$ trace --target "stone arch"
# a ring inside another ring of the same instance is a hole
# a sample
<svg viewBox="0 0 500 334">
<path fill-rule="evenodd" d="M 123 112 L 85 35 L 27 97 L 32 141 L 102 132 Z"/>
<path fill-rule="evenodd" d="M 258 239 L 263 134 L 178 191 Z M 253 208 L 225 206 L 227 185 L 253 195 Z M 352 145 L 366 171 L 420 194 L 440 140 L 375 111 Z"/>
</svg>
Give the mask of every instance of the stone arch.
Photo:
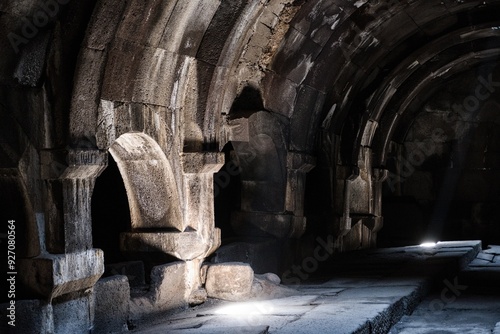
<svg viewBox="0 0 500 334">
<path fill-rule="evenodd" d="M 397 122 L 403 118 L 404 99 L 424 88 L 432 87 L 443 81 L 438 78 L 448 71 L 465 70 L 476 59 L 494 55 L 497 43 L 496 27 L 499 20 L 491 13 L 499 8 L 497 1 L 486 4 L 479 1 L 434 4 L 424 1 L 404 2 L 396 1 L 371 1 L 346 4 L 335 1 L 316 1 L 303 3 L 289 23 L 289 29 L 272 59 L 262 82 L 264 106 L 267 110 L 282 114 L 290 119 L 290 149 L 299 152 L 314 152 L 319 141 L 323 160 L 332 160 L 320 180 L 335 175 L 331 181 L 331 212 L 335 222 L 333 230 L 347 233 L 355 223 L 350 218 L 360 221 L 374 233 L 383 226 L 380 208 L 381 186 L 388 173 L 382 157 L 387 151 L 380 146 L 380 137 L 390 142 Z M 425 97 L 425 91 L 412 96 L 411 100 Z M 424 82 L 432 76 L 437 77 L 435 82 Z M 411 74 L 421 70 L 422 77 Z M 460 61 L 469 54 L 469 60 Z M 439 67 L 444 68 L 439 76 Z"/>
<path fill-rule="evenodd" d="M 179 153 L 217 150 L 227 144 L 228 122 L 233 101 L 248 85 L 255 86 L 262 94 L 262 109 L 287 118 L 287 164 L 326 150 L 335 158 L 325 170 L 331 180 L 331 212 L 338 230 L 349 229 L 348 217 L 350 213 L 359 214 L 374 232 L 380 227 L 378 204 L 375 194 L 386 173 L 383 156 L 401 113 L 392 108 L 405 101 L 383 104 L 391 100 L 399 79 L 408 87 L 418 82 L 424 84 L 426 80 L 415 81 L 412 72 L 414 61 L 427 72 L 432 73 L 431 59 L 412 57 L 417 49 L 428 44 L 428 52 L 446 56 L 446 52 L 433 50 L 429 41 L 440 38 L 456 43 L 448 48 L 463 56 L 462 47 L 469 48 L 464 41 L 470 37 L 479 44 L 488 39 L 486 29 L 459 33 L 460 29 L 470 26 L 478 27 L 485 22 L 494 23 L 498 1 L 484 3 L 480 1 L 431 3 L 427 1 L 369 1 L 352 3 L 324 0 L 311 2 L 270 0 L 266 2 L 204 2 L 202 7 L 194 4 L 131 1 L 126 4 L 114 0 L 116 14 L 101 3 L 97 4 L 80 57 L 75 79 L 75 91 L 72 108 L 72 137 L 76 139 L 95 136 L 94 122 L 105 140 L 96 142 L 99 148 L 107 147 L 122 134 L 132 131 L 144 132 L 156 140 L 172 164 L 173 173 L 180 179 L 181 164 L 177 158 Z M 349 191 L 344 189 L 346 184 L 352 184 L 354 193 L 367 194 L 361 203 L 350 204 Z M 287 181 L 291 189 L 297 180 L 287 168 Z M 156 108 L 157 112 L 151 114 L 136 112 L 140 108 Z M 80 121 L 91 125 L 88 132 L 78 125 Z M 454 64 L 453 54 L 440 65 Z M 90 81 L 99 89 L 88 90 L 85 84 Z M 396 77 L 390 74 L 399 67 L 401 71 Z M 378 91 L 378 87 L 389 87 L 387 92 Z M 99 69 L 91 73 L 84 70 L 91 67 Z M 126 86 L 121 84 L 124 79 L 131 84 Z M 114 112 L 100 112 L 106 108 Z"/>
<path fill-rule="evenodd" d="M 163 228 L 161 229 L 171 229 L 182 232 L 186 227 L 183 223 L 179 194 L 172 168 L 167 158 L 157 143 L 150 137 L 142 133 L 127 133 L 122 135 L 110 146 L 109 151 L 117 163 L 127 191 L 131 217 L 132 230 Z"/>
</svg>

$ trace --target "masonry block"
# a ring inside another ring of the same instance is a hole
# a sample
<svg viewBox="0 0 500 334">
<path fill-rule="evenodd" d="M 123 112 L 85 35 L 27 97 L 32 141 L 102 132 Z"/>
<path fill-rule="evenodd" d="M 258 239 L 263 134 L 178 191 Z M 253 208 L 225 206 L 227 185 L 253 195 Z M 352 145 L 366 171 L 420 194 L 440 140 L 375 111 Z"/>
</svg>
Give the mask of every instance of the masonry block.
<svg viewBox="0 0 500 334">
<path fill-rule="evenodd" d="M 54 334 L 87 334 L 91 332 L 92 328 L 92 324 L 91 320 L 92 316 L 91 311 L 91 301 L 90 294 L 87 294 L 79 296 L 70 296 L 72 294 L 61 297 L 60 299 L 53 302 L 54 326 Z"/>
<path fill-rule="evenodd" d="M 247 298 L 251 291 L 254 277 L 254 273 L 250 265 L 244 263 L 233 262 L 227 263 L 213 264 L 209 266 L 207 271 L 206 288 L 209 297 L 233 301 L 241 300 Z"/>
<path fill-rule="evenodd" d="M 7 309 L 10 305 L 7 303 L 0 305 L 0 317 L 3 319 L 0 322 L 0 333 L 28 333 L 35 334 L 52 333 L 54 332 L 53 311 L 52 305 L 40 300 L 18 300 L 15 304 L 15 321 L 11 324 L 15 324 L 15 328 L 7 323 L 13 321 L 6 317 L 11 313 Z"/>
<path fill-rule="evenodd" d="M 99 280 L 94 287 L 93 293 L 94 307 L 94 324 L 92 333 L 120 333 L 128 330 L 127 323 L 129 314 L 130 288 L 127 276 L 118 275 Z"/>
<path fill-rule="evenodd" d="M 186 262 L 177 261 L 173 263 L 157 266 L 152 269 L 151 276 L 152 297 L 156 304 L 158 306 L 162 308 L 166 307 L 171 308 L 186 305 L 186 294 L 188 278 Z"/>
</svg>

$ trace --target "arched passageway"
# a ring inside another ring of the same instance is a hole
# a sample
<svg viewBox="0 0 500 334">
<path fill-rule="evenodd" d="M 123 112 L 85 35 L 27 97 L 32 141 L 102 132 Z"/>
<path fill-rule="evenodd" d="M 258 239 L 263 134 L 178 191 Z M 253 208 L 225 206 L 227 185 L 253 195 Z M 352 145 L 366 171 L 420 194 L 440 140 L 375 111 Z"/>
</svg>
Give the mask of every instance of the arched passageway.
<svg viewBox="0 0 500 334">
<path fill-rule="evenodd" d="M 426 240 L 450 240 L 475 239 L 482 240 L 485 245 L 499 243 L 499 227 L 494 208 L 498 205 L 500 184 L 497 176 L 499 168 L 497 130 L 500 111 L 498 98 L 496 78 L 500 77 L 497 62 L 492 62 L 454 76 L 433 91 L 405 129 L 400 142 L 394 142 L 390 159 L 391 173 L 386 185 L 384 199 L 384 214 L 386 226 L 381 233 L 381 245 L 391 245 L 390 239 L 396 240 L 400 244 L 416 243 Z"/>
<path fill-rule="evenodd" d="M 498 202 L 498 156 L 497 140 L 500 37 L 500 1 L 360 0 L 300 0 L 86 1 L 38 0 L 21 2 L 10 0 L 0 3 L 1 48 L 0 91 L 1 108 L 15 121 L 13 126 L 1 117 L 0 146 L 2 188 L 14 195 L 1 197 L 21 204 L 5 207 L 7 211 L 25 210 L 29 235 L 41 243 L 30 250 L 23 269 L 33 288 L 47 299 L 56 298 L 55 307 L 68 301 L 85 303 L 80 319 L 92 319 L 89 297 L 83 293 L 94 286 L 103 272 L 102 252 L 94 247 L 102 246 L 112 262 L 128 257 L 151 260 L 151 265 L 168 264 L 169 275 L 157 274 L 158 282 L 166 277 L 179 279 L 178 305 L 186 305 L 192 292 L 203 291 L 203 261 L 221 246 L 220 234 L 227 239 L 212 259 L 224 262 L 245 258 L 257 269 L 279 274 L 314 251 L 318 238 L 331 241 L 333 252 L 339 253 L 382 245 L 417 243 L 430 234 L 439 239 L 477 237 L 488 243 L 500 242 L 493 208 Z M 100 207 L 119 179 L 123 183 L 117 224 L 105 224 Z M 152 313 L 170 305 L 161 293 L 150 298 Z M 112 234 L 115 244 L 107 249 L 106 238 Z M 239 242 L 236 248 L 225 248 L 231 242 Z"/>
</svg>

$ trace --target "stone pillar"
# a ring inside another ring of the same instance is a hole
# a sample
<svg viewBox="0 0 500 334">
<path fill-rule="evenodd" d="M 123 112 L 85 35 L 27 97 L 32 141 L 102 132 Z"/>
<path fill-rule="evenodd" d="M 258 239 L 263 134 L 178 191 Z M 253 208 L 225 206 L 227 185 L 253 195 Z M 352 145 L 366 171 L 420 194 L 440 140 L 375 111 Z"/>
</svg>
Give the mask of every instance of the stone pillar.
<svg viewBox="0 0 500 334">
<path fill-rule="evenodd" d="M 164 310 L 187 306 L 192 293 L 201 288 L 200 269 L 202 261 L 219 247 L 221 242 L 221 234 L 219 229 L 215 228 L 213 199 L 214 195 L 214 189 L 213 174 L 223 166 L 224 158 L 223 153 L 205 152 L 181 154 L 182 176 L 181 185 L 182 203 L 181 212 L 182 225 L 187 227 L 182 231 L 178 231 L 170 229 L 148 231 L 144 229 L 121 234 L 121 248 L 129 254 L 134 254 L 146 263 L 160 254 L 182 260 L 154 266 L 151 271 L 151 284 L 149 293 L 131 301 L 131 319 L 139 318 Z"/>
<path fill-rule="evenodd" d="M 48 252 L 53 254 L 62 253 L 68 253 L 92 249 L 91 197 L 96 179 L 107 166 L 107 153 L 96 150 L 84 151 L 72 151 L 67 154 L 68 167 L 59 169 L 61 173 L 56 178 L 54 174 L 47 173 L 48 178 L 45 179 L 47 191 L 46 212 L 46 248 Z"/>
<path fill-rule="evenodd" d="M 257 273 L 271 272 L 278 273 L 293 262 L 293 243 L 305 232 L 306 222 L 304 215 L 304 197 L 306 174 L 315 166 L 315 159 L 304 153 L 288 151 L 289 124 L 287 120 L 276 114 L 265 111 L 257 111 L 250 113 L 235 113 L 226 126 L 227 138 L 233 146 L 232 159 L 238 168 L 241 181 L 241 201 L 240 210 L 231 212 L 231 223 L 233 230 L 239 237 L 230 245 L 222 247 L 216 253 L 215 262 L 245 261 L 249 263 Z"/>
<path fill-rule="evenodd" d="M 304 233 L 306 225 L 306 219 L 304 216 L 304 200 L 306 173 L 310 171 L 315 165 L 315 161 L 314 157 L 302 153 L 288 152 L 286 156 L 286 183 L 282 192 L 265 192 L 269 185 L 265 183 L 259 183 L 254 185 L 262 188 L 263 196 L 262 201 L 266 201 L 268 197 L 283 196 L 284 200 L 282 206 L 272 211 L 252 211 L 252 208 L 242 204 L 243 210 L 232 214 L 232 222 L 234 230 L 242 235 L 273 236 L 279 238 L 298 238 Z M 244 201 L 245 192 L 242 193 L 242 201 Z"/>
<path fill-rule="evenodd" d="M 357 166 L 352 168 L 352 172 L 349 173 L 347 167 L 337 167 L 337 177 L 335 187 L 337 196 L 342 195 L 342 201 L 339 201 L 336 206 L 339 222 L 336 224 L 338 233 L 338 237 L 336 247 L 342 250 L 349 250 L 353 247 L 357 248 L 362 247 L 371 247 L 375 246 L 376 238 L 376 233 L 382 226 L 381 202 L 382 190 L 382 184 L 387 175 L 387 170 L 376 169 L 372 168 L 372 155 L 371 148 L 362 146 Z"/>
<path fill-rule="evenodd" d="M 373 225 L 367 225 L 372 231 L 374 233 L 378 232 L 383 226 L 382 207 L 382 199 L 383 183 L 387 178 L 388 174 L 388 170 L 384 169 L 380 169 L 374 168 L 372 173 L 373 187 L 373 212 L 374 218 Z"/>
<path fill-rule="evenodd" d="M 293 212 L 294 216 L 303 217 L 304 213 L 304 202 L 306 174 L 314 168 L 316 164 L 315 158 L 307 154 L 294 152 L 288 152 L 287 157 L 287 180 L 286 195 L 285 210 L 289 212 Z"/>
<path fill-rule="evenodd" d="M 42 174 L 45 184 L 45 224 L 45 231 L 40 231 L 41 237 L 41 254 L 33 258 L 19 260 L 19 278 L 24 286 L 28 289 L 28 294 L 51 302 L 55 310 L 62 310 L 54 313 L 52 320 L 56 329 L 69 326 L 85 328 L 89 327 L 88 319 L 92 317 L 90 309 L 80 308 L 84 304 L 88 304 L 88 289 L 92 288 L 104 271 L 104 259 L 102 250 L 92 248 L 91 217 L 91 197 L 95 180 L 107 164 L 107 153 L 96 150 L 77 150 L 68 152 L 66 165 L 58 164 L 59 168 L 53 168 L 52 161 L 58 153 L 47 159 L 42 159 Z M 76 323 L 70 324 L 68 319 L 75 319 L 65 316 L 56 316 L 62 314 L 66 315 L 75 313 L 81 314 L 82 324 Z"/>
</svg>

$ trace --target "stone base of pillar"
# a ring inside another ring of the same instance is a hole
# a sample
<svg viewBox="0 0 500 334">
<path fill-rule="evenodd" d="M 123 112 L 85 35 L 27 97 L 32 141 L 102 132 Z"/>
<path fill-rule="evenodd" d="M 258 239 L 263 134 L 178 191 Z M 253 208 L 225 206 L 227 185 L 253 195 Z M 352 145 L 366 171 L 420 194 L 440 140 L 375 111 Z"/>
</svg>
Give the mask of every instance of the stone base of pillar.
<svg viewBox="0 0 500 334">
<path fill-rule="evenodd" d="M 307 218 L 284 214 L 277 214 L 261 212 L 243 212 L 240 211 L 232 213 L 231 220 L 232 227 L 237 234 L 247 236 L 260 236 L 267 237 L 271 236 L 279 238 L 299 238 L 305 231 L 306 223 L 306 219 Z"/>
<path fill-rule="evenodd" d="M 68 333 L 77 334 L 87 334 L 93 331 L 93 318 L 94 318 L 92 297 L 90 289 L 86 292 L 70 293 L 54 299 L 52 303 L 42 300 L 17 300 L 15 304 L 15 320 L 12 322 L 8 316 L 9 315 L 8 304 L 4 304 L 0 305 L 0 315 L 3 319 L 0 323 L 0 333 L 45 333 L 64 334 Z"/>
</svg>

